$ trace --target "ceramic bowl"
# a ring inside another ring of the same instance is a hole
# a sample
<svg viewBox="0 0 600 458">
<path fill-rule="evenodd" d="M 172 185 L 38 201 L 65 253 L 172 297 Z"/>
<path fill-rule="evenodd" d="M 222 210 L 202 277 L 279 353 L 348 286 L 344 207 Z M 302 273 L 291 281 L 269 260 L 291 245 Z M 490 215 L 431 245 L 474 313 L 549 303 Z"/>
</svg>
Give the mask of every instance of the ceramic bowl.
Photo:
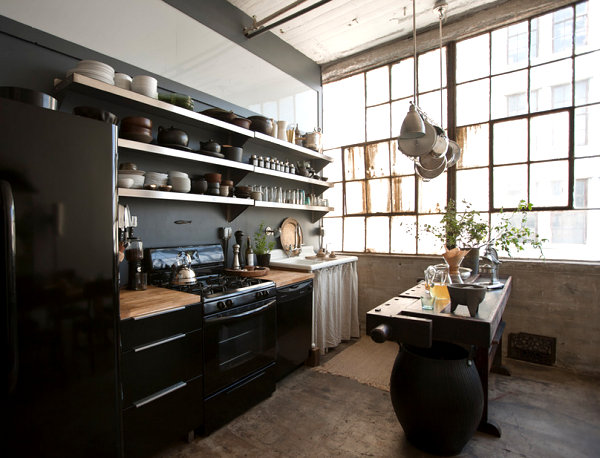
<svg viewBox="0 0 600 458">
<path fill-rule="evenodd" d="M 134 179 L 130 177 L 123 176 L 119 176 L 117 182 L 119 188 L 130 188 L 132 187 L 134 183 Z"/>
<path fill-rule="evenodd" d="M 229 196 L 229 192 L 230 190 L 229 186 L 223 186 L 223 184 L 220 188 L 220 195 L 224 197 L 228 197 Z"/>
<path fill-rule="evenodd" d="M 205 194 L 208 188 L 208 184 L 205 178 L 203 177 L 195 177 L 195 178 L 191 180 L 191 192 L 198 194 Z"/>
<path fill-rule="evenodd" d="M 184 178 L 189 179 L 189 175 L 187 173 L 179 171 L 170 170 L 168 173 L 169 178 L 176 177 L 180 178 Z"/>
<path fill-rule="evenodd" d="M 260 132 L 267 135 L 271 135 L 273 131 L 273 123 L 270 119 L 263 116 L 251 116 L 247 119 L 251 120 L 250 130 L 251 130 Z"/>
<path fill-rule="evenodd" d="M 203 111 L 200 113 L 226 122 L 230 122 L 237 117 L 232 111 L 228 111 L 220 108 L 211 108 Z"/>
<path fill-rule="evenodd" d="M 126 163 L 121 163 L 119 166 L 119 170 L 123 171 L 124 170 L 137 170 L 137 165 L 134 163 L 128 162 Z"/>
<path fill-rule="evenodd" d="M 131 90 L 131 84 L 132 80 L 131 76 L 128 75 L 123 73 L 115 73 L 114 80 L 115 87 L 116 86 L 124 89 Z"/>
<path fill-rule="evenodd" d="M 144 128 L 151 129 L 153 125 L 151 119 L 145 117 L 134 116 L 130 117 L 126 117 L 121 120 L 121 128 L 135 126 Z"/>
<path fill-rule="evenodd" d="M 238 126 L 249 130 L 252 122 L 250 119 L 238 117 L 232 120 L 231 123 Z"/>
<path fill-rule="evenodd" d="M 160 126 L 158 128 L 157 143 L 163 145 L 177 145 L 187 147 L 189 140 L 188 134 L 184 131 L 173 127 L 167 128 Z"/>
<path fill-rule="evenodd" d="M 129 171 L 120 171 L 118 174 L 118 179 L 123 178 L 128 178 L 133 179 L 133 183 L 130 188 L 135 188 L 139 189 L 143 187 L 145 181 L 144 172 L 140 174 L 129 173 Z M 140 172 L 138 171 L 130 171 L 133 172 Z"/>
<path fill-rule="evenodd" d="M 224 145 L 223 144 L 222 151 L 225 155 L 226 158 L 233 161 L 241 162 L 242 160 L 243 149 L 241 147 L 237 147 L 228 145 Z"/>
<path fill-rule="evenodd" d="M 221 181 L 222 175 L 219 173 L 209 173 L 204 175 L 208 183 L 215 183 L 219 184 Z"/>
</svg>

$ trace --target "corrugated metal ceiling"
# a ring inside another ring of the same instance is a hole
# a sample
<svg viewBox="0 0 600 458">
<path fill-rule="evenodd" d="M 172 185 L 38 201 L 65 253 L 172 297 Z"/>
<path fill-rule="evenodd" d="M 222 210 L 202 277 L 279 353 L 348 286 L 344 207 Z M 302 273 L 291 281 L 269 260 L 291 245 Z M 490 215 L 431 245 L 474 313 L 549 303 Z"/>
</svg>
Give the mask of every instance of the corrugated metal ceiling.
<svg viewBox="0 0 600 458">
<path fill-rule="evenodd" d="M 328 63 L 412 33 L 412 0 L 333 0 L 305 14 L 271 30 L 275 34 L 311 59 L 320 64 Z M 293 0 L 227 0 L 249 16 L 254 16 L 258 21 L 294 2 Z M 449 0 L 447 20 L 451 20 L 455 16 L 460 16 L 470 11 L 500 3 L 505 0 Z M 418 0 L 416 4 L 417 31 L 438 24 L 438 15 L 433 10 L 435 0 Z M 318 2 L 318 0 L 308 0 L 283 14 L 282 18 Z"/>
</svg>

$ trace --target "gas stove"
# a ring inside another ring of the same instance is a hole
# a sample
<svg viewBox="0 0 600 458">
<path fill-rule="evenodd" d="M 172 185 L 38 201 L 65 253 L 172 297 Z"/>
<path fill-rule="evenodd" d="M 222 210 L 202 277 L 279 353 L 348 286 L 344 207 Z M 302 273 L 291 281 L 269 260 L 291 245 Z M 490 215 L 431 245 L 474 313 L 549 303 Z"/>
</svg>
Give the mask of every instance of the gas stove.
<svg viewBox="0 0 600 458">
<path fill-rule="evenodd" d="M 163 248 L 154 248 L 146 250 L 144 258 L 150 284 L 155 286 L 162 287 L 199 295 L 204 308 L 205 315 L 250 304 L 259 300 L 275 297 L 275 282 L 254 277 L 246 277 L 224 274 L 224 258 L 221 244 Z M 192 261 L 191 267 L 196 276 L 196 280 L 193 284 L 181 285 L 176 285 L 172 283 L 173 266 L 177 266 L 177 258 L 180 252 L 189 253 Z"/>
</svg>

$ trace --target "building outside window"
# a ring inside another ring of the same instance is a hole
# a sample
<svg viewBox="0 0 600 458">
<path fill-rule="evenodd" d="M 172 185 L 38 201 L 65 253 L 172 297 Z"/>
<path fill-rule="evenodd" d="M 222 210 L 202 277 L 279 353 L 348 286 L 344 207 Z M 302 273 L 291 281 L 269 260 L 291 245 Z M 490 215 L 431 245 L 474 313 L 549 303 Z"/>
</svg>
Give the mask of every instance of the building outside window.
<svg viewBox="0 0 600 458">
<path fill-rule="evenodd" d="M 446 127 L 447 104 L 455 108 L 456 139 L 464 152 L 456 168 L 429 182 L 416 178 L 411 160 L 398 151 L 396 138 L 412 97 L 412 57 L 324 85 L 324 124 L 327 153 L 337 159 L 324 173 L 336 184 L 326 194 L 337 210 L 323 219 L 330 249 L 358 252 L 401 254 L 439 254 L 442 249 L 437 241 L 422 230 L 423 224 L 438 224 L 450 197 L 456 200 L 459 211 L 464 211 L 466 199 L 485 221 L 493 223 L 501 211 L 511 211 L 522 199 L 535 205 L 529 221 L 547 242 L 544 255 L 549 259 L 595 260 L 600 259 L 600 239 L 590 236 L 600 230 L 600 141 L 588 132 L 588 127 L 600 123 L 600 41 L 586 31 L 600 28 L 600 5 L 581 2 L 571 6 L 452 44 L 455 48 L 455 96 L 449 101 L 444 77 L 440 104 L 439 49 L 418 55 L 418 105 L 436 122 Z M 526 258 L 538 258 L 538 252 L 525 250 L 517 255 Z M 448 180 L 448 174 L 454 174 L 455 180 Z"/>
</svg>

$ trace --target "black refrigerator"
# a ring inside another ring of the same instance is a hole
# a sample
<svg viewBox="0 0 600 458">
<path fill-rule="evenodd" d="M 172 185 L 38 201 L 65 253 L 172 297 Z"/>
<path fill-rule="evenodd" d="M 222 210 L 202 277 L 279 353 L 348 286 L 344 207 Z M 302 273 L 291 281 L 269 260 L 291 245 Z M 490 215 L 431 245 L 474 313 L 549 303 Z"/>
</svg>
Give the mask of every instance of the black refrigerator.
<svg viewBox="0 0 600 458">
<path fill-rule="evenodd" d="M 4 415 L 6 444 L 0 444 L 5 457 L 81 457 L 118 456 L 120 452 L 119 400 L 117 386 L 117 345 L 118 301 L 117 266 L 116 127 L 106 123 L 38 107 L 7 99 L 0 99 L 0 159 L 2 271 L 0 275 L 3 318 L 2 329 L 7 381 Z"/>
</svg>

